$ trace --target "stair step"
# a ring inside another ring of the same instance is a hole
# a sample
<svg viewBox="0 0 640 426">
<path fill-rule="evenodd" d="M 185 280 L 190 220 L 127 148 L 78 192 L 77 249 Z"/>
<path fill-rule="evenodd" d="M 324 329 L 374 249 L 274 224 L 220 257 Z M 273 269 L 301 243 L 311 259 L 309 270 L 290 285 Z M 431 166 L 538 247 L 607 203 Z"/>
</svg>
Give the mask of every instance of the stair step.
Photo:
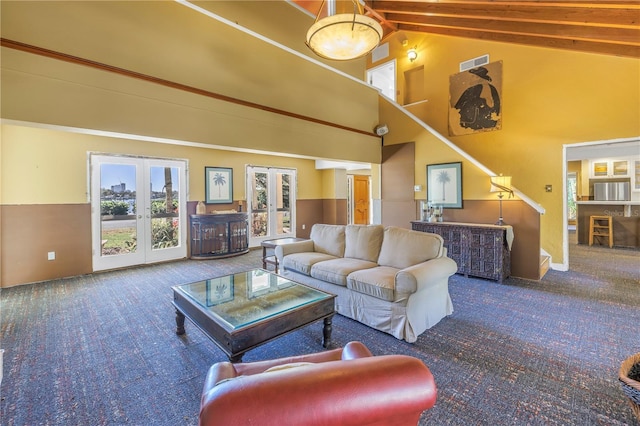
<svg viewBox="0 0 640 426">
<path fill-rule="evenodd" d="M 542 279 L 546 273 L 547 273 L 550 268 L 550 261 L 551 257 L 547 255 L 541 255 L 540 258 L 540 263 L 539 272 L 540 276 L 539 279 Z"/>
</svg>

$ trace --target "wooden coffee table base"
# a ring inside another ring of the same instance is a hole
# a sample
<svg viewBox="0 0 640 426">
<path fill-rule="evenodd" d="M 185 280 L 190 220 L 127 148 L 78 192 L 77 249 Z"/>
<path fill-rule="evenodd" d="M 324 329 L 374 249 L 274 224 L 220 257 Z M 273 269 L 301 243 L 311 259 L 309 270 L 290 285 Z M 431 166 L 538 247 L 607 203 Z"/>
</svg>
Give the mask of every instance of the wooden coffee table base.
<svg viewBox="0 0 640 426">
<path fill-rule="evenodd" d="M 324 323 L 323 328 L 323 347 L 326 348 L 330 348 L 332 329 L 332 321 L 333 315 L 324 318 L 323 323 Z"/>
<path fill-rule="evenodd" d="M 237 353 L 230 352 L 217 341 L 210 336 L 216 345 L 225 352 L 232 363 L 242 362 L 242 358 L 245 352 L 282 335 L 281 333 L 280 335 L 272 337 L 249 348 L 247 348 Z M 329 348 L 331 343 L 332 327 L 332 322 L 333 314 L 332 314 L 323 318 L 323 348 Z M 182 335 L 186 333 L 184 325 L 186 316 L 176 307 L 176 335 Z M 305 324 L 291 330 L 292 331 L 303 327 L 309 324 Z M 198 327 L 204 331 L 202 327 Z"/>
<path fill-rule="evenodd" d="M 176 325 L 176 333 L 177 335 L 181 335 L 185 334 L 185 329 L 184 325 L 185 321 L 185 317 L 176 307 L 176 319 L 175 317 Z"/>
</svg>

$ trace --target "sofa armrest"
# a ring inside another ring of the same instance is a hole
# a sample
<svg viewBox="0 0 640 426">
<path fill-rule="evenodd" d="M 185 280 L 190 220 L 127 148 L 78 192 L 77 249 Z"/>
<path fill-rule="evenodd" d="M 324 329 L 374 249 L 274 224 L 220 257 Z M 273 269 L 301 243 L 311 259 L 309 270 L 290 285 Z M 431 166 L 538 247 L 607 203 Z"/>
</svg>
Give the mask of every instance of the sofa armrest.
<svg viewBox="0 0 640 426">
<path fill-rule="evenodd" d="M 204 390 L 211 389 L 219 382 L 244 375 L 260 374 L 270 368 L 281 366 L 286 364 L 305 363 L 319 363 L 342 360 L 349 360 L 367 357 L 371 357 L 372 355 L 368 348 L 362 343 L 358 341 L 350 341 L 342 348 L 325 351 L 270 360 L 259 361 L 248 363 L 219 362 L 215 364 L 209 369 L 204 386 Z"/>
<path fill-rule="evenodd" d="M 238 376 L 238 374 L 232 363 L 228 362 L 221 362 L 215 364 L 210 368 L 206 377 L 203 389 L 210 389 L 212 388 L 222 381 L 232 379 Z M 204 403 L 204 397 L 205 393 L 203 393 L 201 404 Z"/>
<path fill-rule="evenodd" d="M 283 261 L 284 256 L 294 253 L 309 252 L 315 252 L 313 240 L 305 240 L 288 244 L 280 245 L 275 248 L 275 254 L 279 264 L 281 265 Z"/>
<path fill-rule="evenodd" d="M 415 281 L 416 291 L 424 290 L 438 283 L 444 278 L 448 278 L 457 272 L 457 263 L 448 257 L 438 257 L 406 268 L 399 271 L 396 277 L 396 281 Z"/>
<path fill-rule="evenodd" d="M 323 425 L 331 424 L 352 425 L 417 424 L 422 412 L 436 404 L 436 386 L 431 372 L 419 359 L 402 355 L 375 356 L 346 361 L 334 361 L 239 377 L 216 385 L 203 395 L 200 413 L 200 425 L 260 424 L 265 426 L 288 424 Z"/>
<path fill-rule="evenodd" d="M 347 343 L 343 349 L 342 354 L 342 360 L 349 360 L 368 357 L 371 357 L 372 355 L 368 348 L 362 343 L 357 341 L 353 341 Z"/>
</svg>

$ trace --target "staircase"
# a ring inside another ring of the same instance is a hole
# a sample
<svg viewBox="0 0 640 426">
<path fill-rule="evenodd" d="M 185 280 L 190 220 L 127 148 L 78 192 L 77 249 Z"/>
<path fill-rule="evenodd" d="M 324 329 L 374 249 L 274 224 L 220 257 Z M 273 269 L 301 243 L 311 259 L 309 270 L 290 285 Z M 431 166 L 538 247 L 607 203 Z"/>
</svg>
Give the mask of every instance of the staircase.
<svg viewBox="0 0 640 426">
<path fill-rule="evenodd" d="M 540 268 L 539 266 L 540 275 L 539 279 L 542 279 L 547 272 L 550 268 L 550 263 L 551 257 L 548 255 L 541 254 L 543 255 L 540 255 Z"/>
</svg>

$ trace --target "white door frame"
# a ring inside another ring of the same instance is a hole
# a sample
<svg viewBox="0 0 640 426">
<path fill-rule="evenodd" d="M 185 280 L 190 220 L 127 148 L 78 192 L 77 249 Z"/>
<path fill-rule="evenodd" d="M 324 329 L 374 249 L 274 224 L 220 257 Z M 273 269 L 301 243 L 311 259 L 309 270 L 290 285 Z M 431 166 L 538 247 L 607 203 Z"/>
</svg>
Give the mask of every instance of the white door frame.
<svg viewBox="0 0 640 426">
<path fill-rule="evenodd" d="M 259 246 L 262 241 L 278 238 L 292 237 L 296 237 L 296 213 L 297 175 L 297 169 L 292 169 L 247 165 L 246 170 L 246 180 L 247 210 L 249 217 L 250 228 L 249 233 L 249 243 L 250 247 L 254 247 Z M 268 176 L 267 189 L 268 198 L 267 203 L 267 215 L 268 219 L 267 228 L 267 235 L 254 237 L 252 228 L 253 224 L 252 212 L 253 208 L 253 188 L 251 174 L 253 172 L 267 173 Z M 288 233 L 277 234 L 277 217 L 278 209 L 276 202 L 271 194 L 276 194 L 277 183 L 276 179 L 277 173 L 282 173 L 291 175 L 290 184 L 290 224 Z"/>
<path fill-rule="evenodd" d="M 186 160 L 175 160 L 113 155 L 89 154 L 90 183 L 90 200 L 92 209 L 92 247 L 93 271 L 97 271 L 177 259 L 186 257 L 187 251 L 187 224 L 188 216 L 186 212 L 187 188 L 187 172 L 188 166 Z M 102 164 L 115 164 L 130 165 L 136 167 L 136 212 L 130 220 L 135 221 L 134 225 L 136 230 L 136 252 L 119 255 L 102 256 L 102 232 L 101 201 L 101 168 Z M 153 249 L 151 237 L 152 233 L 152 225 L 150 192 L 151 186 L 150 171 L 151 167 L 169 167 L 178 169 L 178 178 L 177 187 L 179 196 L 178 203 L 178 210 L 179 216 L 176 224 L 180 236 L 178 246 L 165 249 Z"/>
<path fill-rule="evenodd" d="M 380 93 L 394 102 L 397 102 L 396 59 L 392 60 L 368 70 L 367 71 L 367 82 L 381 91 Z"/>
</svg>

